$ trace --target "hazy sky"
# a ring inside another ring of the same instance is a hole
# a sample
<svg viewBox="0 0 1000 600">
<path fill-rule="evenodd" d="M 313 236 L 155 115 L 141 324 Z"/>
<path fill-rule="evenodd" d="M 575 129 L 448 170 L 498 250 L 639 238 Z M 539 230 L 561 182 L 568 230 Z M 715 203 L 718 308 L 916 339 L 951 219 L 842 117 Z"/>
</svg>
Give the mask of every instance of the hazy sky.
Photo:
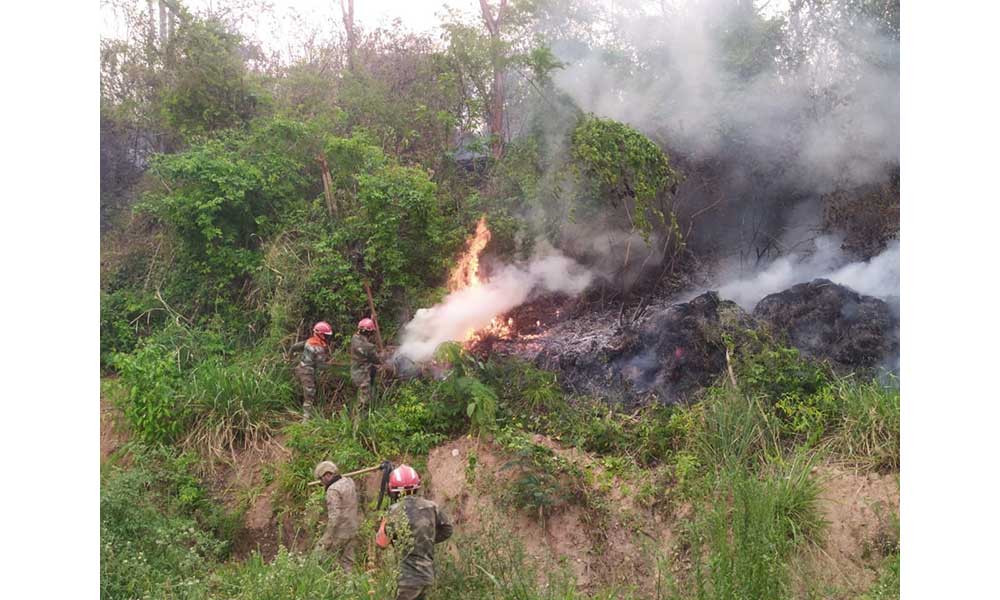
<svg viewBox="0 0 1000 600">
<path fill-rule="evenodd" d="M 435 30 L 447 5 L 464 12 L 479 11 L 478 0 L 355 0 L 355 20 L 367 30 L 399 18 L 409 31 L 424 32 Z M 247 34 L 266 43 L 277 46 L 296 37 L 290 17 L 295 14 L 305 17 L 311 22 L 330 21 L 331 29 L 341 29 L 342 25 L 339 0 L 270 0 L 274 13 L 260 17 L 248 16 L 240 28 Z M 102 36 L 113 37 L 122 35 L 121 26 L 110 6 L 102 3 Z M 226 6 L 226 0 L 183 0 L 184 5 L 195 11 Z"/>
<path fill-rule="evenodd" d="M 355 20 L 368 30 L 398 18 L 410 31 L 435 33 L 446 7 L 450 7 L 477 15 L 479 11 L 479 0 L 355 0 Z M 258 17 L 249 14 L 240 27 L 246 34 L 278 49 L 286 43 L 297 38 L 290 16 L 296 14 L 306 17 L 310 22 L 319 23 L 325 20 L 330 22 L 330 30 L 342 30 L 340 0 L 270 0 L 274 14 Z M 121 27 L 109 6 L 102 2 L 102 36 L 113 37 L 122 35 Z M 182 0 L 184 5 L 196 11 L 207 8 L 223 7 L 230 3 L 225 0 Z M 776 12 L 786 7 L 788 0 L 770 0 L 760 3 L 766 13 Z M 614 5 L 616 0 L 594 0 L 595 3 Z M 498 4 L 497 0 L 489 0 L 492 7 Z M 673 3 L 681 4 L 685 0 L 673 0 Z"/>
</svg>

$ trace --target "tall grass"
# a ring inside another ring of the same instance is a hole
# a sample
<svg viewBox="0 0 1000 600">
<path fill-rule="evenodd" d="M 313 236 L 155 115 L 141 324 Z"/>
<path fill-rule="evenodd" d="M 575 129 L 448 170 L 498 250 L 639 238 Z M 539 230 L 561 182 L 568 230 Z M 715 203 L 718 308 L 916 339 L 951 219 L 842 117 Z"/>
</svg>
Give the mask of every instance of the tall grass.
<svg viewBox="0 0 1000 600">
<path fill-rule="evenodd" d="M 887 386 L 875 381 L 860 382 L 852 378 L 844 378 L 836 381 L 835 388 L 838 401 L 838 414 L 836 418 L 836 430 L 831 439 L 831 446 L 835 451 L 866 468 L 886 471 L 900 469 L 900 391 L 898 386 Z"/>
<path fill-rule="evenodd" d="M 777 473 L 763 479 L 745 471 L 727 471 L 719 475 L 713 501 L 707 504 L 709 510 L 692 527 L 696 597 L 700 599 L 740 599 L 757 598 L 780 599 L 788 596 L 789 575 L 786 562 L 797 544 L 818 539 L 823 526 L 817 504 L 819 487 L 804 473 L 803 464 L 792 463 L 784 475 Z"/>
<path fill-rule="evenodd" d="M 197 364 L 178 388 L 177 394 L 186 401 L 191 421 L 184 439 L 185 445 L 193 445 L 216 455 L 242 447 L 255 445 L 259 440 L 270 437 L 284 410 L 294 406 L 294 395 L 287 365 L 274 358 L 246 355 L 236 358 L 213 356 Z"/>
</svg>

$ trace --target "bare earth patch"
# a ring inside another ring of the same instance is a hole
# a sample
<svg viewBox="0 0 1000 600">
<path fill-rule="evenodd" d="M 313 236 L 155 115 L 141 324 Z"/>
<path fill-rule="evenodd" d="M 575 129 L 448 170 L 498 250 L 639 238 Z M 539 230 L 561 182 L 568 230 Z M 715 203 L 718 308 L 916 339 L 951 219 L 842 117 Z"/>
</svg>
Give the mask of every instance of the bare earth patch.
<svg viewBox="0 0 1000 600">
<path fill-rule="evenodd" d="M 586 591 L 610 585 L 630 585 L 645 590 L 655 585 L 655 560 L 657 555 L 672 555 L 674 534 L 666 520 L 655 523 L 653 517 L 636 508 L 631 494 L 632 484 L 616 477 L 601 495 L 604 501 L 601 509 L 566 505 L 546 519 L 506 506 L 499 494 L 500 482 L 514 474 L 513 470 L 503 468 L 508 461 L 503 449 L 491 442 L 462 438 L 433 449 L 429 455 L 427 492 L 430 498 L 442 505 L 452 518 L 458 530 L 474 532 L 482 529 L 487 519 L 501 517 L 505 528 L 517 537 L 531 561 L 538 565 L 540 576 L 565 567 L 574 575 L 580 588 Z M 590 472 L 594 481 L 607 480 L 598 461 L 578 449 L 564 447 L 548 438 L 535 435 L 532 441 L 553 449 L 559 456 Z M 468 480 L 467 468 L 472 452 L 477 456 L 473 482 Z"/>
<path fill-rule="evenodd" d="M 820 591 L 826 598 L 853 598 L 871 587 L 877 576 L 877 569 L 889 548 L 898 541 L 894 520 L 899 517 L 899 475 L 894 473 L 884 475 L 858 471 L 835 464 L 826 464 L 817 467 L 814 474 L 822 484 L 823 491 L 820 497 L 820 509 L 828 523 L 823 546 L 805 551 L 794 585 L 804 595 L 806 590 Z"/>
</svg>

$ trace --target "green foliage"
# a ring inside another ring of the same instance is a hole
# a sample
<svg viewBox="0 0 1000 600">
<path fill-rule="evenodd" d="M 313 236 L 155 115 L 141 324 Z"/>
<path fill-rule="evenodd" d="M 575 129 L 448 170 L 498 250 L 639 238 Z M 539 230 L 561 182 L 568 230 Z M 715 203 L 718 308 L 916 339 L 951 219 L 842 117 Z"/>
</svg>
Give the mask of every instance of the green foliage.
<svg viewBox="0 0 1000 600">
<path fill-rule="evenodd" d="M 502 466 L 500 472 L 509 472 L 505 495 L 513 507 L 527 510 L 541 520 L 569 505 L 585 506 L 588 501 L 588 490 L 585 483 L 586 478 L 580 468 L 559 456 L 550 448 L 530 441 L 523 435 L 514 430 L 506 429 L 498 434 L 497 441 L 512 454 L 511 459 Z"/>
<path fill-rule="evenodd" d="M 386 296 L 409 289 L 415 289 L 442 276 L 447 270 L 448 254 L 444 251 L 452 249 L 456 240 L 449 238 L 443 224 L 435 196 L 435 186 L 423 170 L 408 167 L 390 166 L 376 173 L 360 175 L 358 197 L 364 213 L 352 222 L 352 238 L 365 241 L 360 250 L 363 256 L 364 269 L 379 283 L 378 287 L 382 295 Z"/>
<path fill-rule="evenodd" d="M 181 386 L 183 369 L 190 360 L 191 349 L 183 332 L 176 329 L 167 329 L 156 336 L 144 339 L 133 353 L 116 355 L 114 359 L 115 366 L 121 375 L 121 382 L 129 392 L 121 408 L 134 435 L 148 443 L 167 443 L 176 439 L 187 428 L 190 411 L 184 399 L 177 396 L 176 389 Z"/>
<path fill-rule="evenodd" d="M 178 262 L 184 277 L 171 278 L 168 289 L 183 307 L 222 310 L 239 297 L 240 288 L 261 264 L 260 246 L 263 238 L 274 232 L 276 222 L 285 209 L 317 193 L 317 179 L 310 176 L 313 160 L 303 149 L 317 145 L 316 134 L 303 124 L 281 119 L 269 119 L 256 122 L 250 131 L 230 133 L 198 144 L 181 153 L 156 156 L 151 169 L 162 179 L 167 193 L 149 195 L 143 207 L 161 218 L 170 228 L 179 243 Z"/>
<path fill-rule="evenodd" d="M 246 561 L 230 565 L 218 571 L 213 579 L 211 592 L 205 598 L 236 600 L 282 600 L 290 598 L 317 598 L 351 600 L 370 597 L 385 598 L 392 597 L 395 584 L 394 578 L 388 570 L 377 572 L 375 578 L 356 572 L 346 573 L 317 557 L 293 553 L 282 547 L 272 561 L 267 563 L 258 553 L 252 554 Z"/>
<path fill-rule="evenodd" d="M 106 370 L 113 367 L 113 356 L 117 353 L 127 353 L 134 350 L 139 340 L 139 330 L 147 327 L 148 323 L 140 317 L 153 307 L 151 299 L 146 295 L 132 289 L 124 288 L 109 293 L 101 292 L 100 303 L 101 328 L 100 333 L 100 353 L 101 367 Z"/>
<path fill-rule="evenodd" d="M 471 430 L 480 433 L 491 430 L 495 426 L 498 396 L 490 386 L 483 383 L 478 376 L 485 368 L 474 355 L 465 351 L 459 343 L 449 342 L 440 345 L 436 351 L 435 357 L 438 361 L 451 365 L 451 371 L 441 385 L 441 391 L 451 398 L 466 402 L 466 414 L 470 420 Z"/>
<path fill-rule="evenodd" d="M 192 468 L 196 461 L 189 455 L 176 455 L 172 451 L 133 444 L 129 448 L 132 464 L 128 470 L 114 466 L 101 481 L 101 598 L 165 597 L 175 594 L 182 596 L 203 579 L 228 550 L 227 538 L 232 534 L 236 520 L 212 503 Z"/>
<path fill-rule="evenodd" d="M 576 583 L 568 568 L 539 574 L 536 561 L 529 557 L 515 536 L 510 535 L 509 523 L 504 522 L 500 515 L 486 514 L 483 518 L 483 530 L 475 535 L 458 530 L 450 544 L 461 549 L 461 553 L 441 552 L 436 553 L 436 581 L 432 592 L 433 598 L 441 600 L 462 600 L 472 598 L 491 598 L 499 600 L 575 600 L 588 597 L 577 591 Z"/>
<path fill-rule="evenodd" d="M 146 442 L 171 443 L 185 437 L 207 449 L 219 452 L 232 449 L 255 440 L 262 433 L 266 433 L 279 410 L 289 406 L 293 397 L 293 390 L 287 366 L 274 357 L 245 354 L 234 357 L 225 352 L 226 340 L 212 330 L 172 325 L 145 339 L 132 354 L 115 354 L 114 363 L 121 376 L 120 381 L 129 393 L 120 406 L 133 433 Z"/>
<path fill-rule="evenodd" d="M 632 226 L 648 238 L 653 226 L 646 213 L 652 214 L 661 224 L 666 225 L 668 218 L 661 207 L 653 204 L 654 200 L 667 189 L 680 181 L 680 175 L 670 167 L 667 157 L 660 148 L 640 132 L 620 122 L 589 116 L 581 119 L 572 134 L 572 154 L 579 170 L 597 186 L 599 197 L 608 198 L 616 204 L 627 199 L 635 202 L 635 214 L 629 214 Z M 676 222 L 671 214 L 671 226 L 676 230 Z"/>
<path fill-rule="evenodd" d="M 737 361 L 736 372 L 742 390 L 752 397 L 760 399 L 774 408 L 776 415 L 781 419 L 783 432 L 789 436 L 815 441 L 824 433 L 831 416 L 835 410 L 834 392 L 831 387 L 832 377 L 828 369 L 818 363 L 802 358 L 796 348 L 764 348 L 759 352 L 745 355 Z"/>
<path fill-rule="evenodd" d="M 714 501 L 709 501 L 707 513 L 693 524 L 691 535 L 693 556 L 697 557 L 694 568 L 697 598 L 788 598 L 788 574 L 786 562 L 796 544 L 815 538 L 824 527 L 817 508 L 818 487 L 808 476 L 808 461 L 801 461 L 789 466 L 787 471 L 761 480 L 743 471 L 729 471 L 717 479 Z"/>
<path fill-rule="evenodd" d="M 295 392 L 288 367 L 279 355 L 245 353 L 234 357 L 212 356 L 200 362 L 192 368 L 178 391 L 179 396 L 187 399 L 193 420 L 189 439 L 219 453 L 254 444 L 259 439 L 268 437 L 278 417 L 284 410 L 296 407 Z"/>
<path fill-rule="evenodd" d="M 384 460 L 405 461 L 419 469 L 431 449 L 459 431 L 459 427 L 465 424 L 465 416 L 452 408 L 450 400 L 435 392 L 435 384 L 415 381 L 395 389 L 385 400 L 385 405 L 374 408 L 366 419 L 361 420 L 355 433 L 355 426 L 347 411 L 342 411 L 329 419 L 312 419 L 305 423 L 293 423 L 284 428 L 285 446 L 292 451 L 292 457 L 279 474 L 280 486 L 290 504 L 300 503 L 307 495 L 306 483 L 312 479 L 312 470 L 320 460 L 332 460 L 346 471 L 376 464 Z"/>
<path fill-rule="evenodd" d="M 225 30 L 219 22 L 185 18 L 165 50 L 168 84 L 162 96 L 162 113 L 166 124 L 186 137 L 245 124 L 254 116 L 263 97 L 261 91 L 248 85 L 248 73 L 240 53 L 241 37 Z"/>
<path fill-rule="evenodd" d="M 900 553 L 897 551 L 884 560 L 880 570 L 878 579 L 869 590 L 859 597 L 859 600 L 898 600 L 900 597 Z"/>
<path fill-rule="evenodd" d="M 838 413 L 835 425 L 837 430 L 832 439 L 832 448 L 849 459 L 876 470 L 898 470 L 900 465 L 900 392 L 897 381 L 887 386 L 877 381 L 859 381 L 852 378 L 838 379 L 834 385 L 837 401 Z"/>
</svg>

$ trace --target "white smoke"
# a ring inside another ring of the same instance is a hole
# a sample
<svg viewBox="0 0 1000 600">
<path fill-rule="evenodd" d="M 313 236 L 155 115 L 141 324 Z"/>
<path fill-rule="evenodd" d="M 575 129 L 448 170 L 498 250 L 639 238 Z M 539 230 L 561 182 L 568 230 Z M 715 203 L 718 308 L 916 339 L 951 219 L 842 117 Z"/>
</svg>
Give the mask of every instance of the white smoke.
<svg viewBox="0 0 1000 600">
<path fill-rule="evenodd" d="M 743 23 L 733 0 L 697 0 L 651 3 L 634 0 L 620 0 L 611 21 L 623 55 L 641 57 L 632 68 L 618 68 L 607 59 L 615 54 L 601 47 L 586 48 L 571 40 L 553 43 L 554 52 L 567 66 L 554 74 L 554 83 L 584 110 L 630 124 L 669 143 L 671 150 L 699 160 L 728 155 L 737 146 L 751 168 L 780 167 L 782 177 L 806 190 L 822 194 L 832 188 L 878 181 L 884 176 L 884 165 L 899 162 L 899 43 L 862 17 L 826 13 L 834 8 L 813 7 L 805 32 L 787 25 L 786 51 L 804 55 L 796 67 L 784 59 L 781 70 L 772 63 L 747 76 L 740 76 L 732 70 L 732 47 L 724 32 Z"/>
<path fill-rule="evenodd" d="M 590 284 L 593 275 L 576 262 L 548 246 L 543 246 L 526 265 L 505 265 L 496 270 L 489 280 L 481 285 L 462 289 L 451 293 L 435 306 L 418 310 L 413 319 L 403 328 L 401 344 L 396 354 L 417 362 L 430 359 L 439 345 L 444 342 L 464 340 L 469 332 L 488 326 L 493 318 L 521 305 L 536 292 L 558 292 L 574 295 L 581 293 Z"/>
<path fill-rule="evenodd" d="M 884 300 L 899 295 L 899 241 L 892 241 L 883 252 L 870 260 L 845 264 L 839 241 L 831 236 L 823 236 L 816 239 L 813 251 L 808 254 L 793 254 L 780 257 L 761 269 L 745 276 L 734 275 L 734 270 L 727 271 L 718 280 L 727 282 L 717 287 L 720 297 L 734 301 L 749 312 L 764 296 L 782 291 L 796 284 L 823 278 L 848 287 L 862 294 L 873 296 Z"/>
</svg>

